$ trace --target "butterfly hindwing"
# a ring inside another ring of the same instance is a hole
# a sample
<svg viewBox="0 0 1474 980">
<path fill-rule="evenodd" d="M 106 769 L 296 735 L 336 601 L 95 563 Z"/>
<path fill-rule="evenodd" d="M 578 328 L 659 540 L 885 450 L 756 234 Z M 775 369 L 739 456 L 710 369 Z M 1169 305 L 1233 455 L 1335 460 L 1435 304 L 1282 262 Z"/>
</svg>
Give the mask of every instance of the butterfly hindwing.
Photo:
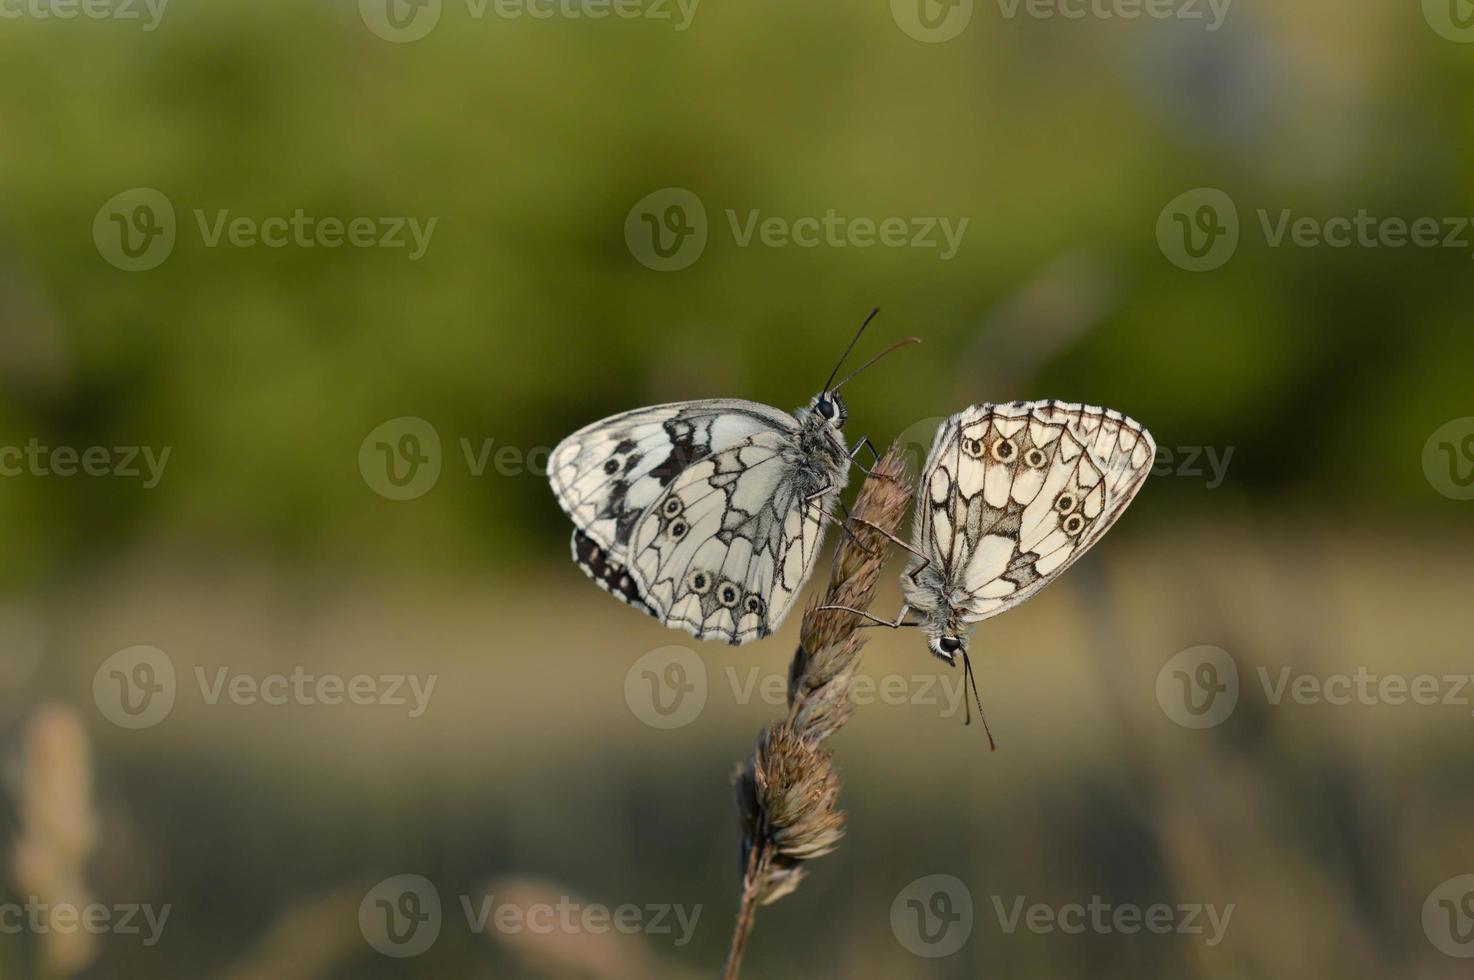
<svg viewBox="0 0 1474 980">
<path fill-rule="evenodd" d="M 917 513 L 917 536 L 925 553 L 939 565 L 969 622 L 988 618 L 1022 602 L 1049 583 L 1100 538 L 1122 513 L 1150 470 L 1156 447 L 1142 426 L 1113 410 L 1060 402 L 1018 402 L 1005 405 L 979 404 L 951 418 L 940 429 L 923 474 L 924 497 Z"/>
<path fill-rule="evenodd" d="M 721 639 L 737 645 L 767 635 L 781 623 L 812 567 L 822 535 L 822 509 L 832 494 L 806 501 L 790 474 L 791 441 L 775 433 L 757 433 L 688 467 L 641 518 L 633 536 L 629 566 L 645 602 L 666 625 L 684 628 L 699 638 Z"/>
<path fill-rule="evenodd" d="M 581 530 L 575 529 L 572 536 L 571 546 L 572 556 L 576 564 L 580 568 L 603 589 L 627 604 L 650 615 L 656 615 L 643 600 L 637 583 L 623 562 L 612 557 L 609 551 Z"/>
</svg>

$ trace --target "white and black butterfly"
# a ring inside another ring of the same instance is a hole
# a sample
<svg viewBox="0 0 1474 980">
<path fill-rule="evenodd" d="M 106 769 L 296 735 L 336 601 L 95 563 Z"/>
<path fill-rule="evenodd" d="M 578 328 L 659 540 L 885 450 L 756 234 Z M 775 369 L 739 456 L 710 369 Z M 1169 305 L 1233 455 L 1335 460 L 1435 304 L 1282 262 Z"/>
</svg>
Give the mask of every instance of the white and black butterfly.
<svg viewBox="0 0 1474 980">
<path fill-rule="evenodd" d="M 849 449 L 841 432 L 848 416 L 837 390 L 872 362 L 915 338 L 907 338 L 831 386 L 837 367 L 822 391 L 793 415 L 755 402 L 730 399 L 691 401 L 638 409 L 591 424 L 563 440 L 552 452 L 548 476 L 559 502 L 575 524 L 571 545 L 574 561 L 605 590 L 671 627 L 682 627 L 700 639 L 722 639 L 736 646 L 767 635 L 779 626 L 812 570 L 831 509 L 848 481 L 849 467 L 867 439 Z"/>
<path fill-rule="evenodd" d="M 893 623 L 866 617 L 888 627 L 917 626 L 927 634 L 930 652 L 952 666 L 960 652 L 968 673 L 967 642 L 976 624 L 1025 602 L 1055 579 L 1107 532 L 1137 493 L 1153 465 L 1155 443 L 1143 426 L 1117 411 L 1073 403 L 1038 401 L 976 405 L 947 419 L 939 428 L 921 475 L 916 504 L 911 561 L 901 579 L 906 603 Z M 917 622 L 904 621 L 912 609 L 921 615 Z"/>
</svg>

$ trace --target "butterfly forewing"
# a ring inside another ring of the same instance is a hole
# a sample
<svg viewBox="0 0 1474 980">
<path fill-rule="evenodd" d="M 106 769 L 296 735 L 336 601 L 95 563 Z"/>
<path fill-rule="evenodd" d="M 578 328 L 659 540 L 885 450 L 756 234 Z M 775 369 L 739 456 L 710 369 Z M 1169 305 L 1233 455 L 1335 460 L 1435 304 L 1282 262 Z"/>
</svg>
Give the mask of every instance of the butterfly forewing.
<svg viewBox="0 0 1474 980">
<path fill-rule="evenodd" d="M 693 463 L 759 432 L 792 432 L 798 423 L 784 412 L 756 403 L 737 400 L 716 399 L 663 405 L 631 411 L 589 425 L 560 442 L 550 457 L 549 478 L 561 506 L 588 537 L 615 556 L 627 548 L 636 523 L 672 480 Z"/>
</svg>

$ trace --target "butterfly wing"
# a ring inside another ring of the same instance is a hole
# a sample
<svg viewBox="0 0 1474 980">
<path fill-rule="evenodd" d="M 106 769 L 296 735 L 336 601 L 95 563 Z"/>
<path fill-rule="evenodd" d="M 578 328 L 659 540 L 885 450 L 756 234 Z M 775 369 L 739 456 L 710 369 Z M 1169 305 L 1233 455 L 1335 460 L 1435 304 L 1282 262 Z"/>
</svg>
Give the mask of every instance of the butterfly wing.
<svg viewBox="0 0 1474 980">
<path fill-rule="evenodd" d="M 683 471 L 640 520 L 634 531 L 629 567 L 645 603 L 666 625 L 684 628 L 700 639 L 720 639 L 736 645 L 766 636 L 781 623 L 813 567 L 823 533 L 824 508 L 843 486 L 837 478 L 826 495 L 809 501 L 793 478 L 793 442 L 788 436 L 764 431 L 704 458 Z"/>
<path fill-rule="evenodd" d="M 1056 578 L 1103 535 L 1122 514 L 1148 475 L 1155 453 L 1154 441 L 1142 425 L 1116 411 L 1078 404 L 1051 401 L 977 405 L 949 419 L 939 430 L 924 472 L 926 497 L 917 514 L 917 539 L 934 562 L 938 563 L 955 603 L 970 623 L 989 618 L 1025 601 Z"/>
<path fill-rule="evenodd" d="M 729 398 L 668 404 L 635 410 L 592 423 L 562 441 L 551 453 L 548 477 L 560 504 L 587 541 L 583 545 L 575 535 L 574 556 L 587 571 L 592 546 L 604 555 L 600 562 L 622 564 L 635 526 L 648 507 L 692 464 L 761 432 L 792 433 L 798 423 L 785 412 L 756 403 Z"/>
</svg>

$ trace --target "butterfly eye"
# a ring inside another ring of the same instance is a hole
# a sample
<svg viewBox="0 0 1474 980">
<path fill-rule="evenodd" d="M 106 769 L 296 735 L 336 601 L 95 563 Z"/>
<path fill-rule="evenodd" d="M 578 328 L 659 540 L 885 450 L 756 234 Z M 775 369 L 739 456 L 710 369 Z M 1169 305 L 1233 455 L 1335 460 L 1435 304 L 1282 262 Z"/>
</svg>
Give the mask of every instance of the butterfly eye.
<svg viewBox="0 0 1474 980">
<path fill-rule="evenodd" d="M 755 595 L 748 594 L 743 604 L 745 611 L 749 614 L 760 616 L 764 613 L 764 605 L 762 599 Z"/>
<path fill-rule="evenodd" d="M 698 595 L 705 595 L 710 591 L 712 582 L 711 577 L 705 570 L 695 569 L 687 576 L 687 585 L 690 591 Z"/>
<path fill-rule="evenodd" d="M 834 414 L 832 403 L 826 398 L 821 398 L 816 405 L 816 409 L 821 416 L 827 419 L 833 418 Z"/>
<path fill-rule="evenodd" d="M 682 512 L 683 508 L 683 504 L 679 498 L 672 496 L 665 503 L 662 508 L 663 515 L 667 518 L 674 518 Z"/>
<path fill-rule="evenodd" d="M 1013 440 L 1000 438 L 993 445 L 991 451 L 992 456 L 997 462 L 1008 463 L 1015 459 L 1017 455 L 1017 446 Z"/>
<path fill-rule="evenodd" d="M 1065 491 L 1056 498 L 1055 504 L 1055 508 L 1058 513 L 1062 515 L 1066 515 L 1072 512 L 1077 508 L 1079 501 L 1075 494 Z"/>
<path fill-rule="evenodd" d="M 1064 531 L 1068 536 L 1073 537 L 1080 533 L 1083 529 L 1086 523 L 1084 518 L 1079 513 L 1071 513 L 1064 521 L 1062 527 Z"/>
<path fill-rule="evenodd" d="M 962 449 L 968 456 L 977 459 L 982 458 L 984 448 L 981 440 L 970 438 L 964 438 L 962 441 Z"/>
<path fill-rule="evenodd" d="M 961 641 L 955 637 L 942 637 L 938 643 L 941 650 L 946 653 L 955 653 L 961 649 L 962 645 Z"/>
<path fill-rule="evenodd" d="M 1047 461 L 1047 456 L 1039 447 L 1033 447 L 1026 452 L 1024 456 L 1025 465 L 1034 469 L 1039 469 L 1044 467 Z"/>
<path fill-rule="evenodd" d="M 730 582 L 723 582 L 718 589 L 718 599 L 721 605 L 727 608 L 735 608 L 741 596 L 741 590 L 734 584 Z"/>
<path fill-rule="evenodd" d="M 674 521 L 669 525 L 668 532 L 671 538 L 677 540 L 683 538 L 689 529 L 687 524 L 684 520 L 679 519 Z"/>
</svg>

